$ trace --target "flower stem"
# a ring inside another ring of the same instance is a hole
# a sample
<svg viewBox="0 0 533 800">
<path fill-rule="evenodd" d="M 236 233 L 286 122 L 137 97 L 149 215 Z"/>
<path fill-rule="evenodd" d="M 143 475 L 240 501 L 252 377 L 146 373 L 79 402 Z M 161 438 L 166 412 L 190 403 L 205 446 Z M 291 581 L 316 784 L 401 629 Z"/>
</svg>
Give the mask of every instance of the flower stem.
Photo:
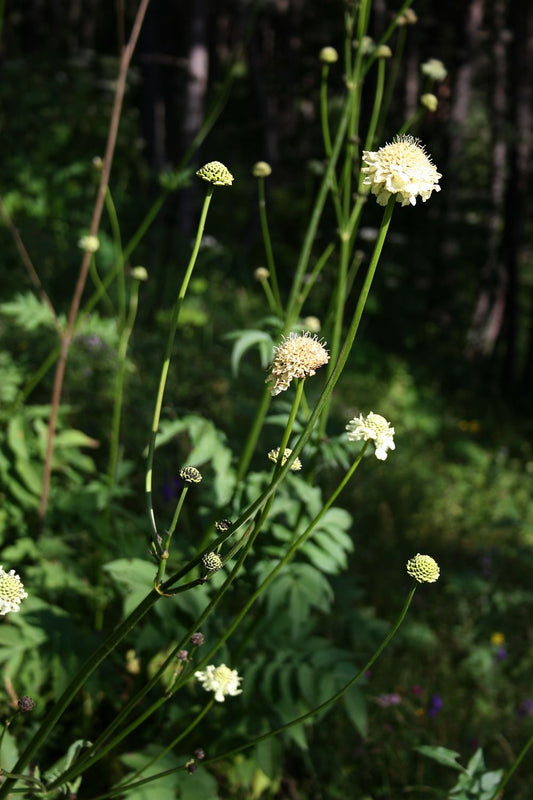
<svg viewBox="0 0 533 800">
<path fill-rule="evenodd" d="M 168 339 L 160 379 L 154 411 L 151 434 L 148 450 L 145 484 L 148 515 L 151 523 L 154 546 L 158 548 L 158 534 L 153 507 L 152 492 L 153 461 L 163 399 L 168 372 L 172 355 L 175 335 L 183 302 L 196 261 L 205 225 L 206 218 L 214 187 L 212 184 L 208 184 L 195 241 L 191 255 L 178 295 L 172 314 Z"/>
<path fill-rule="evenodd" d="M 260 219 L 263 239 L 268 270 L 269 270 L 273 293 L 275 301 L 275 310 L 281 316 L 283 311 L 277 278 L 276 268 L 274 258 L 267 216 L 266 207 L 264 177 L 257 177 L 258 187 L 258 198 Z"/>
<path fill-rule="evenodd" d="M 503 790 L 526 755 L 533 745 L 533 733 L 523 746 L 523 747 L 511 766 L 507 771 L 503 779 L 489 799 L 490 800 L 496 800 L 500 797 L 503 797 Z"/>
</svg>

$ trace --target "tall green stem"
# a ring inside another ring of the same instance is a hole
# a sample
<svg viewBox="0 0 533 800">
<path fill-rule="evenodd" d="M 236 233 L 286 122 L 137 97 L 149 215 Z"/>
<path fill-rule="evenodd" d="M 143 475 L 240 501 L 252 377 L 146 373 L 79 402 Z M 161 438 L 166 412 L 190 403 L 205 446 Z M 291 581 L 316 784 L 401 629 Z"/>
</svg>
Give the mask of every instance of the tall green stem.
<svg viewBox="0 0 533 800">
<path fill-rule="evenodd" d="M 214 188 L 213 184 L 209 184 L 204 201 L 193 249 L 178 295 L 172 314 L 168 339 L 158 389 L 154 411 L 151 434 L 148 450 L 145 485 L 146 493 L 147 508 L 152 530 L 154 545 L 159 553 L 160 548 L 157 529 L 153 507 L 152 494 L 153 459 L 167 377 L 173 350 L 175 335 L 183 302 L 196 261 L 200 246 L 209 207 Z"/>
<path fill-rule="evenodd" d="M 258 198 L 261 227 L 265 251 L 267 266 L 269 270 L 273 293 L 276 305 L 276 311 L 280 317 L 283 311 L 279 289 L 276 271 L 266 209 L 266 204 L 264 178 L 261 176 L 257 178 L 258 184 Z"/>
</svg>

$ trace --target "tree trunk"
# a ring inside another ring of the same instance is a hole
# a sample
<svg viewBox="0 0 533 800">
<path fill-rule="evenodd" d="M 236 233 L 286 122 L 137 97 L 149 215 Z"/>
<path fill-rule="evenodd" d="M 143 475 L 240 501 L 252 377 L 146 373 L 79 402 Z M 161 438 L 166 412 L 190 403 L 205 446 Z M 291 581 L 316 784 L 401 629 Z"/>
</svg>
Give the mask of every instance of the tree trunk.
<svg viewBox="0 0 533 800">
<path fill-rule="evenodd" d="M 501 331 L 510 288 L 509 283 L 510 277 L 502 246 L 504 239 L 506 204 L 506 188 L 509 178 L 509 151 L 507 131 L 509 109 L 507 105 L 508 83 L 508 34 L 506 24 L 504 0 L 494 2 L 492 63 L 493 67 L 492 82 L 491 116 L 492 128 L 490 206 L 487 224 L 487 248 L 486 259 L 481 272 L 481 285 L 467 338 L 467 353 L 471 356 L 489 356 L 493 353 Z"/>
</svg>

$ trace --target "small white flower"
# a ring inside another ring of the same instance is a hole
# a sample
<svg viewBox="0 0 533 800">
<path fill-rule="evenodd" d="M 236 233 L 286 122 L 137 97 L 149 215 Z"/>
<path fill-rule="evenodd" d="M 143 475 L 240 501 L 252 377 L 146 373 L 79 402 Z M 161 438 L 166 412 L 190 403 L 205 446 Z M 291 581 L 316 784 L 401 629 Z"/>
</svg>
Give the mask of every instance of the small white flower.
<svg viewBox="0 0 533 800">
<path fill-rule="evenodd" d="M 268 454 L 268 458 L 275 463 L 279 462 L 278 461 L 279 455 L 279 448 L 271 450 Z M 293 471 L 298 471 L 302 469 L 302 464 L 299 458 L 297 456 L 291 465 L 290 470 Z M 287 460 L 292 453 L 292 449 L 288 448 L 285 448 L 284 453 L 282 457 L 281 466 L 284 466 Z"/>
<path fill-rule="evenodd" d="M 395 444 L 393 438 L 395 430 L 383 416 L 371 412 L 365 417 L 362 415 L 351 420 L 346 426 L 347 436 L 350 441 L 368 440 L 372 440 L 374 445 L 376 458 L 384 461 L 387 457 L 387 450 L 395 450 Z"/>
<path fill-rule="evenodd" d="M 100 243 L 98 237 L 89 235 L 81 237 L 78 242 L 78 247 L 86 252 L 95 253 L 99 249 Z"/>
<path fill-rule="evenodd" d="M 232 670 L 222 663 L 220 666 L 209 665 L 203 670 L 196 671 L 194 675 L 201 683 L 204 689 L 215 693 L 215 701 L 224 703 L 226 695 L 235 696 L 243 692 L 238 688 L 242 679 L 238 674 L 237 670 Z"/>
<path fill-rule="evenodd" d="M 437 82 L 443 81 L 447 75 L 447 71 L 442 61 L 438 59 L 431 58 L 421 65 L 421 72 L 431 79 Z"/>
<path fill-rule="evenodd" d="M 18 574 L 13 570 L 5 572 L 0 564 L 0 615 L 4 615 L 10 612 L 18 612 L 21 601 L 29 596 L 24 590 L 24 587 Z"/>
</svg>

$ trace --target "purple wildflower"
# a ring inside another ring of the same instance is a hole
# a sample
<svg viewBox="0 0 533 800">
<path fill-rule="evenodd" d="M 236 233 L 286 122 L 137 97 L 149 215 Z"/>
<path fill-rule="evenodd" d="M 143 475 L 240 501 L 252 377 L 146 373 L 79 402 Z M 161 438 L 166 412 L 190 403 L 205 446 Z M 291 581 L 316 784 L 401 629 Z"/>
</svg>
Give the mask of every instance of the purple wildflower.
<svg viewBox="0 0 533 800">
<path fill-rule="evenodd" d="M 443 702 L 442 698 L 438 695 L 432 695 L 430 702 L 427 708 L 427 713 L 428 717 L 433 718 L 439 714 L 443 706 Z"/>
</svg>

